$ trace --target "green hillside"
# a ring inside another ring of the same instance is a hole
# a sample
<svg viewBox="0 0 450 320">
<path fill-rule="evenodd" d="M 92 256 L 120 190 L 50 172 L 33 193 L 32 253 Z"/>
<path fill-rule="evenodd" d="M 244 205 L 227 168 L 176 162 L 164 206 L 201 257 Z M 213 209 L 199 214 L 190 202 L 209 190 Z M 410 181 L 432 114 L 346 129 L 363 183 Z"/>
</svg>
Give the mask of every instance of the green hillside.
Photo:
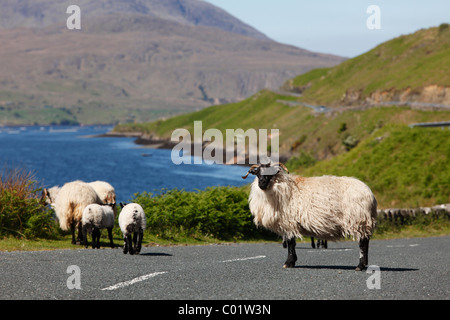
<svg viewBox="0 0 450 320">
<path fill-rule="evenodd" d="M 283 86 L 287 89 L 302 92 L 301 101 L 312 103 L 338 106 L 365 103 L 367 98 L 376 100 L 378 94 L 387 93 L 387 99 L 400 99 L 402 94 L 406 94 L 406 99 L 419 101 L 427 98 L 420 96 L 424 88 L 431 85 L 445 88 L 450 87 L 450 30 L 449 24 L 442 24 L 438 27 L 420 30 L 410 35 L 403 35 L 382 44 L 364 54 L 346 61 L 335 67 L 329 68 L 316 69 L 292 79 Z M 444 97 L 446 104 L 450 103 L 449 97 Z M 433 102 L 444 102 L 442 101 L 429 101 Z"/>
<path fill-rule="evenodd" d="M 169 139 L 175 129 L 184 128 L 193 133 L 194 121 L 202 120 L 202 131 L 212 128 L 223 130 L 228 129 L 280 129 L 280 156 L 289 159 L 287 165 L 290 170 L 305 176 L 329 174 L 355 176 L 366 182 L 374 191 L 381 207 L 425 206 L 450 202 L 450 130 L 408 127 L 411 123 L 450 121 L 450 108 L 413 107 L 393 105 L 383 106 L 359 104 L 355 107 L 333 108 L 326 112 L 317 112 L 307 107 L 295 103 L 300 100 L 309 103 L 339 104 L 344 93 L 354 90 L 362 93 L 356 102 L 378 90 L 401 90 L 409 88 L 409 92 L 416 92 L 417 102 L 421 96 L 419 88 L 434 86 L 446 88 L 450 86 L 450 75 L 447 71 L 450 67 L 450 31 L 446 24 L 439 27 L 424 30 L 389 41 L 366 53 L 330 69 L 316 69 L 290 81 L 290 89 L 304 90 L 302 96 L 285 95 L 265 90 L 241 102 L 207 108 L 200 111 L 146 124 L 131 124 L 116 126 L 115 132 L 141 131 L 149 139 Z M 438 103 L 445 104 L 450 95 L 442 95 L 428 91 L 429 99 L 442 99 Z M 395 95 L 387 96 L 392 99 Z"/>
<path fill-rule="evenodd" d="M 349 152 L 329 160 L 321 161 L 308 168 L 294 168 L 299 173 L 306 176 L 329 174 L 343 176 L 354 176 L 364 181 L 369 185 L 376 196 L 380 207 L 415 207 L 446 203 L 450 203 L 450 130 L 443 130 L 439 128 L 410 128 L 406 126 L 394 125 L 389 125 L 374 132 L 356 147 Z"/>
</svg>

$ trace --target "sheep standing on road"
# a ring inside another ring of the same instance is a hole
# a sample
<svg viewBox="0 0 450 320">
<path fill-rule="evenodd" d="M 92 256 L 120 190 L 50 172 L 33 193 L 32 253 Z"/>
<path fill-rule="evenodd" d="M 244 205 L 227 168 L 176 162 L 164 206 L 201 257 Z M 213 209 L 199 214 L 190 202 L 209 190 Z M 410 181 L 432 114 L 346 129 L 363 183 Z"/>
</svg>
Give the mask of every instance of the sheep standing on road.
<svg viewBox="0 0 450 320">
<path fill-rule="evenodd" d="M 102 202 L 93 188 L 88 184 L 82 181 L 77 180 L 77 181 L 70 182 L 63 185 L 58 194 L 54 203 L 54 209 L 60 225 L 60 228 L 65 231 L 71 230 L 72 236 L 72 244 L 76 244 L 75 235 L 75 229 L 78 228 L 78 235 L 77 239 L 81 244 L 82 229 L 82 225 L 81 223 L 83 212 L 86 206 L 93 203 L 102 204 Z"/>
<path fill-rule="evenodd" d="M 125 254 L 129 252 L 131 255 L 135 254 L 139 254 L 141 249 L 143 236 L 143 232 L 146 227 L 146 219 L 145 214 L 143 208 L 139 204 L 135 203 L 126 204 L 120 203 L 122 209 L 119 218 L 119 225 L 124 237 L 124 242 L 123 253 Z M 133 233 L 133 238 L 130 237 Z"/>
<path fill-rule="evenodd" d="M 359 241 L 360 253 L 360 260 L 356 270 L 361 272 L 368 264 L 368 250 L 369 240 L 375 226 L 375 219 L 377 212 L 377 202 L 369 187 L 355 178 L 330 176 L 314 177 L 309 178 L 291 175 L 282 163 L 253 165 L 243 179 L 247 178 L 250 173 L 257 176 L 252 184 L 249 199 L 249 206 L 257 226 L 262 226 L 276 233 L 287 240 L 288 257 L 284 265 L 285 269 L 294 267 L 297 259 L 295 248 L 296 243 L 295 239 L 304 236 L 314 237 L 324 240 L 337 240 L 341 238 L 350 236 Z"/>
<path fill-rule="evenodd" d="M 112 235 L 112 229 L 113 229 L 115 220 L 113 207 L 115 205 L 108 205 L 90 204 L 84 209 L 82 219 L 82 226 L 83 242 L 86 248 L 88 247 L 87 234 L 88 233 L 92 234 L 92 248 L 100 248 L 100 241 L 101 229 L 106 228 L 108 231 L 108 236 L 110 243 L 111 248 L 114 248 L 114 245 Z"/>
</svg>

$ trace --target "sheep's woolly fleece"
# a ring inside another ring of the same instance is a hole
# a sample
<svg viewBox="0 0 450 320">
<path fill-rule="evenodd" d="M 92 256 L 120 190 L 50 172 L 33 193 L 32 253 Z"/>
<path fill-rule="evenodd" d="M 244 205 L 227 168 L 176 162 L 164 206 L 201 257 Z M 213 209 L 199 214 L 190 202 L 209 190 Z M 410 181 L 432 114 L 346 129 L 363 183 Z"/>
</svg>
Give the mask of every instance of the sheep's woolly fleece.
<svg viewBox="0 0 450 320">
<path fill-rule="evenodd" d="M 140 229 L 145 230 L 146 226 L 146 219 L 144 211 L 142 207 L 138 204 L 134 203 L 130 203 L 123 207 L 119 216 L 119 225 L 122 232 L 124 236 L 125 236 L 133 232 L 139 232 Z"/>
<path fill-rule="evenodd" d="M 82 222 L 83 226 L 88 226 L 91 230 L 94 226 L 100 229 L 105 228 L 113 228 L 114 224 L 114 213 L 113 209 L 109 206 L 104 206 L 97 204 L 90 204 L 84 209 L 83 213 Z"/>
<path fill-rule="evenodd" d="M 326 176 L 309 178 L 291 175 L 281 172 L 273 178 L 273 186 L 267 190 L 260 190 L 257 177 L 252 184 L 249 199 L 249 206 L 254 218 L 254 223 L 258 226 L 262 226 L 286 238 L 310 236 L 325 240 L 336 240 L 340 238 L 350 236 L 357 239 L 370 237 L 375 226 L 375 219 L 377 211 L 377 202 L 369 187 L 358 179 L 347 177 Z"/>
<path fill-rule="evenodd" d="M 78 180 L 72 182 L 66 183 L 60 190 L 55 202 L 54 208 L 62 230 L 66 231 L 70 229 L 73 222 L 81 222 L 83 211 L 87 205 L 94 203 L 101 204 L 102 202 L 93 188 L 87 183 Z"/>
</svg>

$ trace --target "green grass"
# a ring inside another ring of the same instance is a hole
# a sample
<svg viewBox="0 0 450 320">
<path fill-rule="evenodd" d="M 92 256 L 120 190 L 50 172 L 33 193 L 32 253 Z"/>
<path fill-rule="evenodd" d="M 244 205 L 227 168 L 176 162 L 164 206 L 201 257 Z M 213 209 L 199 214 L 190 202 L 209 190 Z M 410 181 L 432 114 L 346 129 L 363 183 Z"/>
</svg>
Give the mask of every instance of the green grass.
<svg viewBox="0 0 450 320">
<path fill-rule="evenodd" d="M 450 29 L 436 27 L 417 31 L 413 34 L 401 36 L 380 45 L 366 53 L 344 62 L 333 68 L 313 70 L 288 82 L 287 86 L 302 88 L 306 86 L 310 87 L 302 93 L 300 100 L 310 103 L 333 105 L 340 105 L 343 95 L 349 90 L 362 93 L 360 101 L 377 90 L 383 91 L 392 89 L 399 90 L 407 89 L 418 90 L 428 85 L 450 86 L 450 73 L 446 71 L 450 66 Z"/>
<path fill-rule="evenodd" d="M 450 202 L 450 140 L 450 130 L 443 130 L 439 128 L 410 128 L 406 126 L 390 125 L 374 132 L 351 151 L 329 160 L 319 162 L 308 168 L 289 168 L 306 176 L 329 174 L 344 176 L 355 176 L 368 184 L 376 196 L 380 207 L 417 207 Z"/>
</svg>

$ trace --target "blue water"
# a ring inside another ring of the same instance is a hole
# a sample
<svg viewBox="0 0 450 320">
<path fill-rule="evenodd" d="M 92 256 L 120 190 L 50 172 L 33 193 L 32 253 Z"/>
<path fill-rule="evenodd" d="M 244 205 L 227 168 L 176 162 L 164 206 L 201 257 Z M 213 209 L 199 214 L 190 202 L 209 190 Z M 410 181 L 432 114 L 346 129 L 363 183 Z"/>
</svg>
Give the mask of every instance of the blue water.
<svg viewBox="0 0 450 320">
<path fill-rule="evenodd" d="M 173 164 L 171 160 L 171 150 L 143 148 L 133 143 L 134 138 L 112 138 L 90 137 L 108 132 L 112 127 L 24 127 L 22 128 L 0 128 L 0 170 L 5 166 L 23 168 L 34 172 L 39 185 L 44 187 L 61 186 L 67 182 L 79 179 L 88 182 L 98 180 L 106 181 L 112 184 L 116 190 L 118 201 L 129 201 L 135 193 L 146 191 L 152 192 L 164 188 L 171 189 L 176 188 L 191 191 L 199 189 L 204 189 L 209 186 L 238 186 L 248 183 L 241 178 L 247 171 L 243 166 Z"/>
</svg>

